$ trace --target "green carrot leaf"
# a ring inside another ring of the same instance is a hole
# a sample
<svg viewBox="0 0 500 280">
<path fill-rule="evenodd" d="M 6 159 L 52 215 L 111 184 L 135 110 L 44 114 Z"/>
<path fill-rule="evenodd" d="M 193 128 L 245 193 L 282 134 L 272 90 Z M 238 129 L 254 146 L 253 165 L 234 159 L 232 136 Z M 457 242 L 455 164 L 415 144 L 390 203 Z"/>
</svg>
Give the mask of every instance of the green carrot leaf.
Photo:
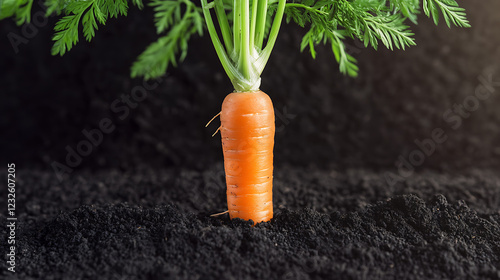
<svg viewBox="0 0 500 280">
<path fill-rule="evenodd" d="M 68 1 L 62 10 L 65 16 L 58 21 L 54 29 L 56 32 L 53 38 L 54 43 L 52 50 L 52 55 L 63 55 L 73 47 L 79 40 L 79 26 L 81 22 L 83 29 L 83 35 L 88 42 L 94 37 L 98 28 L 98 24 L 104 25 L 109 17 L 116 17 L 120 15 L 127 15 L 128 5 L 127 0 L 90 0 L 88 1 Z M 59 12 L 59 4 L 51 0 L 49 0 L 49 11 L 46 13 Z M 139 6 L 142 2 L 138 0 L 134 2 Z"/>
<path fill-rule="evenodd" d="M 150 5 L 154 7 L 155 15 L 155 22 L 158 35 L 168 30 L 165 36 L 160 37 L 156 42 L 149 45 L 133 64 L 131 68 L 131 77 L 137 77 L 142 76 L 146 79 L 152 79 L 163 75 L 170 65 L 176 67 L 179 61 L 183 61 L 187 55 L 188 47 L 188 42 L 193 34 L 197 34 L 202 35 L 204 27 L 201 9 L 192 2 L 185 0 L 154 0 Z"/>
<path fill-rule="evenodd" d="M 338 31 L 334 31 L 326 34 L 331 44 L 332 48 L 335 58 L 339 65 L 339 69 L 341 73 L 346 74 L 352 77 L 357 77 L 359 68 L 356 64 L 357 60 L 346 52 L 346 48 L 343 42 L 344 36 Z"/>
<path fill-rule="evenodd" d="M 358 73 L 354 58 L 348 54 L 344 40 L 346 36 L 363 42 L 366 47 L 370 46 L 377 50 L 380 42 L 389 49 L 403 49 L 415 45 L 414 34 L 405 23 L 406 19 L 417 24 L 417 16 L 420 12 L 420 0 L 414 0 L 294 0 L 287 4 L 285 10 L 287 22 L 294 22 L 298 25 L 308 29 L 301 42 L 301 51 L 308 47 L 312 56 L 316 58 L 315 46 L 322 42 L 331 44 L 341 72 L 354 76 Z M 462 27 L 470 27 L 469 23 L 466 17 L 464 9 L 459 7 L 455 0 L 423 0 L 423 8 L 425 15 L 432 17 L 437 25 L 440 11 L 449 27 L 452 24 Z"/>
<path fill-rule="evenodd" d="M 418 15 L 420 9 L 420 5 L 419 0 L 391 0 L 390 3 L 390 9 L 396 12 L 396 13 L 400 11 L 402 15 L 410 20 L 415 24 L 417 24 L 417 13 Z"/>
<path fill-rule="evenodd" d="M 443 16 L 448 27 L 451 27 L 451 23 L 452 24 L 459 27 L 470 27 L 469 21 L 466 19 L 465 9 L 459 7 L 456 1 L 452 0 L 423 0 L 423 4 L 424 12 L 428 17 L 432 16 L 435 24 L 437 25 L 439 21 L 439 9 Z"/>
<path fill-rule="evenodd" d="M 404 18 L 397 14 L 385 16 L 367 16 L 365 19 L 365 37 L 367 36 L 369 41 L 375 49 L 377 46 L 377 38 L 389 49 L 393 50 L 393 44 L 396 48 L 404 50 L 406 46 L 416 45 L 414 39 L 412 38 L 413 34 L 404 23 Z"/>
<path fill-rule="evenodd" d="M 29 23 L 31 20 L 31 11 L 33 3 L 33 0 L 4 0 L 0 2 L 0 20 L 11 17 L 14 17 L 17 25 L 21 25 L 25 23 Z"/>
</svg>

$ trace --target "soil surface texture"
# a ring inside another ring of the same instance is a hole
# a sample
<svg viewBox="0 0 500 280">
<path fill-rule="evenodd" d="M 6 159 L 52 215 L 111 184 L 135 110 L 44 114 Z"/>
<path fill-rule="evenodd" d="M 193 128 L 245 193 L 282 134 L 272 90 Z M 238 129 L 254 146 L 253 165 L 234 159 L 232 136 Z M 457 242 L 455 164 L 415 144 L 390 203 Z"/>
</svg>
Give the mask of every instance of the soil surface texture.
<svg viewBox="0 0 500 280">
<path fill-rule="evenodd" d="M 475 171 L 469 174 L 451 176 L 428 172 L 414 175 L 404 184 L 387 185 L 384 176 L 367 170 L 350 170 L 344 174 L 290 167 L 277 169 L 275 181 L 275 219 L 252 227 L 250 222 L 228 219 L 227 214 L 215 217 L 209 215 L 225 210 L 223 179 L 218 174 L 219 164 L 204 172 L 189 170 L 173 170 L 155 171 L 145 168 L 134 173 L 115 170 L 93 174 L 83 172 L 60 184 L 53 173 L 33 172 L 19 172 L 20 227 L 17 235 L 18 259 L 15 277 L 3 270 L 2 274 L 10 279 L 327 279 L 500 279 L 500 180 L 493 172 Z M 3 227 L 0 238 L 5 241 L 6 233 Z"/>
</svg>

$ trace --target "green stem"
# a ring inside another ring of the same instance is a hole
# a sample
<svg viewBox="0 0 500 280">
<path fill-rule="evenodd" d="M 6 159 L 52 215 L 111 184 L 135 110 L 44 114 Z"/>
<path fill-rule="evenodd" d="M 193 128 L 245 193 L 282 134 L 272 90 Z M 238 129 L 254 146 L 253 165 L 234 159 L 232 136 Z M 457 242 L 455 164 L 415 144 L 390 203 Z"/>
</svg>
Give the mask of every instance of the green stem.
<svg viewBox="0 0 500 280">
<path fill-rule="evenodd" d="M 218 20 L 222 35 L 225 45 L 227 53 L 231 54 L 233 51 L 233 44 L 231 31 L 225 11 L 223 5 L 223 1 L 221 0 L 215 0 L 215 7 L 216 15 Z"/>
<path fill-rule="evenodd" d="M 254 47 L 255 35 L 256 26 L 257 14 L 258 3 L 264 0 L 253 0 L 252 13 L 251 27 L 250 34 L 250 46 L 253 47 Z"/>
<path fill-rule="evenodd" d="M 241 21 L 240 19 L 241 27 L 241 48 L 239 54 L 239 69 L 244 78 L 250 80 L 252 72 L 251 70 L 252 64 L 250 60 L 250 39 L 249 41 L 250 35 L 250 23 L 249 0 L 240 0 L 240 13 Z"/>
<path fill-rule="evenodd" d="M 286 4 L 286 0 L 279 0 L 278 5 L 266 46 L 263 50 L 264 35 L 266 30 L 267 10 L 269 0 L 253 0 L 252 8 L 250 5 L 250 0 L 233 0 L 233 12 L 234 16 L 233 20 L 232 45 L 231 44 L 231 29 L 228 23 L 222 0 L 215 0 L 208 5 L 206 0 L 201 0 L 204 15 L 209 33 L 219 58 L 236 91 L 242 92 L 258 90 L 260 83 L 260 76 L 268 60 L 277 38 L 284 14 Z M 211 8 L 215 8 L 225 46 L 221 41 L 214 25 L 210 11 Z"/>
<path fill-rule="evenodd" d="M 212 19 L 209 8 L 207 6 L 207 0 L 201 0 L 204 15 L 209 33 L 217 54 L 219 58 L 226 73 L 231 80 L 232 81 L 235 79 L 237 71 L 232 64 L 231 61 L 219 39 L 217 32 Z"/>
<path fill-rule="evenodd" d="M 257 15 L 256 23 L 255 46 L 258 50 L 258 51 L 262 50 L 263 43 L 265 30 L 266 21 L 268 4 L 268 0 L 259 0 L 258 2 Z"/>
<path fill-rule="evenodd" d="M 241 4 L 241 0 L 234 0 L 233 11 L 234 18 L 233 19 L 233 29 L 234 49 L 237 54 L 240 48 L 241 38 L 241 12 L 240 8 Z"/>
<path fill-rule="evenodd" d="M 258 68 L 258 72 L 261 74 L 269 58 L 277 38 L 282 21 L 284 13 L 285 6 L 286 4 L 286 0 L 279 0 L 278 6 L 274 20 L 271 29 L 267 43 L 266 47 L 262 52 L 258 60 L 256 63 Z"/>
</svg>

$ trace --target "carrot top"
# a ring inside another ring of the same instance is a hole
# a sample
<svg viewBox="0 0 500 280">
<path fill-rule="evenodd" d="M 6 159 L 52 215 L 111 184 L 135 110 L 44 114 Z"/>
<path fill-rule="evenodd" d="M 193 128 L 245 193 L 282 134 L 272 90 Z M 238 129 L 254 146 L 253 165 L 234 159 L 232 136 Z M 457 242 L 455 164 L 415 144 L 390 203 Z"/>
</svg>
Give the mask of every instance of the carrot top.
<svg viewBox="0 0 500 280">
<path fill-rule="evenodd" d="M 397 48 L 402 49 L 415 44 L 412 32 L 406 24 L 407 21 L 417 23 L 417 15 L 422 11 L 437 24 L 441 16 L 449 26 L 470 27 L 464 9 L 459 7 L 455 0 L 214 0 L 201 0 L 201 8 L 197 0 L 150 0 L 147 5 L 153 7 L 156 30 L 160 36 L 158 40 L 147 47 L 133 64 L 131 70 L 131 77 L 142 76 L 147 79 L 153 78 L 163 75 L 169 66 L 175 66 L 186 57 L 189 39 L 195 34 L 202 35 L 207 29 L 223 67 L 237 91 L 253 91 L 258 89 L 260 82 L 260 76 L 269 58 L 277 37 L 283 18 L 307 29 L 300 47 L 301 51 L 309 47 L 312 56 L 316 57 L 315 46 L 322 43 L 329 44 L 339 65 L 340 71 L 351 76 L 357 76 L 356 59 L 349 54 L 345 39 L 350 38 L 363 42 L 365 46 L 377 48 L 380 42 L 389 49 Z M 54 32 L 52 54 L 63 55 L 79 41 L 79 34 L 82 33 L 87 41 L 91 41 L 100 26 L 108 23 L 111 18 L 126 15 L 130 4 L 142 9 L 144 0 L 43 0 L 39 3 L 32 0 L 0 0 L 0 19 L 13 17 L 18 25 L 31 22 L 31 9 L 34 3 L 46 6 L 45 15 L 63 15 L 55 25 Z M 14 37 L 8 37 L 15 48 L 22 44 Z M 83 33 L 79 31 L 81 25 Z"/>
<path fill-rule="evenodd" d="M 303 27 L 308 26 L 309 30 L 302 39 L 301 50 L 309 47 L 312 57 L 316 56 L 315 45 L 322 43 L 329 43 L 342 72 L 355 77 L 358 71 L 355 58 L 349 55 L 343 42 L 346 37 L 359 39 L 367 46 L 378 47 L 379 41 L 391 50 L 395 47 L 401 49 L 415 44 L 412 33 L 404 23 L 407 18 L 416 23 L 416 16 L 420 8 L 420 0 L 301 0 L 288 1 L 284 0 L 214 0 L 209 3 L 205 0 L 201 0 L 203 12 L 211 39 L 221 62 L 236 91 L 257 91 L 260 84 L 260 76 L 269 58 L 277 38 L 283 17 L 286 13 L 288 22 L 293 21 Z M 424 13 L 428 16 L 432 16 L 437 25 L 440 9 L 448 26 L 452 23 L 458 26 L 469 27 L 464 10 L 453 0 L 423 0 Z M 223 38 L 219 37 L 210 11 L 214 9 Z M 226 12 L 232 13 L 232 29 Z M 263 46 L 264 38 L 267 37 L 267 45 Z M 274 19 L 270 18 L 274 13 Z"/>
<path fill-rule="evenodd" d="M 279 0 L 274 20 L 271 26 L 266 46 L 262 47 L 265 35 L 268 7 L 268 0 L 253 0 L 252 11 L 250 13 L 250 0 L 235 0 L 232 7 L 233 21 L 232 31 L 224 8 L 223 0 L 216 0 L 207 5 L 207 0 L 201 0 L 204 15 L 209 33 L 217 53 L 228 76 L 231 80 L 236 91 L 242 92 L 251 91 L 258 91 L 260 84 L 260 76 L 268 60 L 277 38 L 278 32 L 283 18 L 286 0 Z M 215 8 L 216 14 L 221 31 L 224 44 L 224 46 L 219 38 L 210 13 L 210 8 Z"/>
</svg>

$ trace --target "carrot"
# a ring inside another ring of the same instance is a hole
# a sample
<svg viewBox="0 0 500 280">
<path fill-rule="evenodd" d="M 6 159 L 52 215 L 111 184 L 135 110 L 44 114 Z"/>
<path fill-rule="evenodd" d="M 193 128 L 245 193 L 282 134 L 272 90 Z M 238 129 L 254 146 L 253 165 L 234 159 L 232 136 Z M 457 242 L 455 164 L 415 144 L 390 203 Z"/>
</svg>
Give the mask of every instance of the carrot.
<svg viewBox="0 0 500 280">
<path fill-rule="evenodd" d="M 273 156 L 275 125 L 274 111 L 272 102 L 268 95 L 261 91 L 253 92 L 235 92 L 228 95 L 223 102 L 221 113 L 221 133 L 226 177 L 228 210 L 231 218 L 240 218 L 246 220 L 251 220 L 255 223 L 270 220 L 273 216 L 272 190 L 273 182 Z"/>
<path fill-rule="evenodd" d="M 202 11 L 210 37 L 223 68 L 236 91 L 225 98 L 220 115 L 222 124 L 217 131 L 221 131 L 226 176 L 228 211 L 231 218 L 251 219 L 255 223 L 270 220 L 273 216 L 272 196 L 274 132 L 275 134 L 273 105 L 270 98 L 260 90 L 261 75 L 273 49 L 285 14 L 288 21 L 293 20 L 304 28 L 304 23 L 309 23 L 310 28 L 301 41 L 301 50 L 309 47 L 313 58 L 316 54 L 315 46 L 320 43 L 330 43 L 341 72 L 356 77 L 359 69 L 354 58 L 347 51 L 344 42 L 345 37 L 360 38 L 366 46 L 371 45 L 376 49 L 380 42 L 390 49 L 396 48 L 403 49 L 407 46 L 415 45 L 413 34 L 403 22 L 407 17 L 415 21 L 419 8 L 412 4 L 412 9 L 403 9 L 395 4 L 375 11 L 370 1 L 355 6 L 349 1 L 344 1 L 342 5 L 337 5 L 335 1 L 312 1 L 262 0 L 236 0 L 232 1 L 216 0 L 201 0 Z M 453 0 L 449 4 L 439 5 L 454 11 L 443 15 L 448 26 L 452 21 L 455 25 L 469 27 L 464 11 Z M 424 1 L 424 11 L 427 16 L 432 15 L 437 24 L 438 10 L 429 8 L 427 4 L 435 5 L 435 0 Z M 190 14 L 185 19 L 196 19 L 195 15 Z M 402 0 L 406 5 L 414 0 Z M 154 52 L 157 52 L 158 46 L 153 44 Z M 353 15 L 346 19 L 345 14 Z M 214 13 L 217 23 L 214 24 Z"/>
</svg>

